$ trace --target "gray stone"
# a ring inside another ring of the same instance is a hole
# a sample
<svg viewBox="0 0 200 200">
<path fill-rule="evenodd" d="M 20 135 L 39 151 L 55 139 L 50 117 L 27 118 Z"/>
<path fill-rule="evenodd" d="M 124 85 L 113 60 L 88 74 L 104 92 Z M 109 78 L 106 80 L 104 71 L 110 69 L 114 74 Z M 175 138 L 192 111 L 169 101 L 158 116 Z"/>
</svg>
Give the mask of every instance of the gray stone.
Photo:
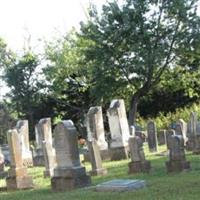
<svg viewBox="0 0 200 200">
<path fill-rule="evenodd" d="M 187 136 L 187 124 L 183 119 L 179 119 L 176 124 L 175 133 L 177 135 L 182 135 L 184 140 L 184 145 L 186 145 L 188 139 Z"/>
<path fill-rule="evenodd" d="M 6 176 L 6 172 L 4 170 L 5 161 L 4 156 L 1 150 L 1 147 L 0 149 L 0 178 L 4 178 Z"/>
<path fill-rule="evenodd" d="M 167 149 L 171 148 L 169 147 L 170 143 L 170 140 L 171 136 L 175 135 L 175 130 L 171 129 L 170 129 L 166 131 L 166 137 Z"/>
<path fill-rule="evenodd" d="M 94 141 L 89 141 L 87 142 L 89 150 L 90 156 L 90 161 L 92 166 L 92 170 L 90 171 L 90 175 L 94 176 L 101 175 L 105 175 L 107 174 L 107 170 L 102 166 L 102 161 L 100 153 L 99 146 L 97 144 L 96 140 L 92 140 Z"/>
<path fill-rule="evenodd" d="M 27 174 L 27 169 L 24 165 L 23 154 L 23 146 L 20 144 L 24 141 L 21 140 L 23 139 L 16 129 L 15 129 L 8 131 L 7 136 L 8 144 L 9 144 L 11 160 L 11 166 L 9 170 L 8 171 L 8 175 L 6 179 L 7 189 L 10 190 L 21 189 L 25 189 L 32 188 L 33 186 L 32 178 Z"/>
<path fill-rule="evenodd" d="M 157 137 L 158 143 L 158 145 L 165 145 L 166 143 L 166 130 L 160 130 L 158 133 Z"/>
<path fill-rule="evenodd" d="M 101 192 L 120 192 L 129 191 L 133 191 L 144 188 L 146 186 L 146 182 L 143 180 L 128 180 L 116 179 L 118 180 L 107 181 L 109 182 L 102 183 L 96 186 L 96 191 Z"/>
<path fill-rule="evenodd" d="M 154 121 L 149 121 L 147 125 L 147 131 L 148 141 L 149 151 L 152 152 L 157 152 L 157 132 L 156 125 Z"/>
<path fill-rule="evenodd" d="M 51 179 L 51 184 L 52 190 L 57 191 L 65 191 L 73 189 L 80 187 L 84 187 L 90 185 L 91 181 L 90 177 L 86 175 L 85 167 L 81 167 L 80 161 L 77 140 L 77 131 L 72 121 L 70 120 L 66 120 L 68 121 L 63 121 L 57 124 L 54 131 L 55 139 L 55 144 L 56 158 L 57 166 L 54 170 L 53 176 Z"/>
<path fill-rule="evenodd" d="M 169 141 L 169 161 L 166 162 L 167 172 L 177 172 L 186 171 L 190 170 L 190 162 L 186 161 L 186 159 L 184 149 L 184 140 L 182 136 L 180 135 L 172 135 Z"/>
<path fill-rule="evenodd" d="M 129 174 L 134 173 L 145 172 L 149 172 L 151 168 L 151 166 L 150 162 L 145 160 L 145 156 L 143 148 L 143 142 L 141 138 L 137 136 L 133 137 L 130 137 L 129 140 L 129 144 L 131 159 L 131 163 L 130 161 L 128 165 L 129 167 Z"/>
<path fill-rule="evenodd" d="M 16 125 L 16 129 L 18 132 L 18 133 L 21 137 L 22 152 L 23 164 L 25 166 L 29 167 L 33 166 L 33 162 L 32 153 L 30 149 L 29 140 L 29 131 L 28 120 L 19 120 Z"/>
<path fill-rule="evenodd" d="M 111 160 L 119 160 L 128 158 L 128 140 L 130 135 L 128 122 L 127 119 L 124 101 L 122 100 L 113 100 L 111 103 L 109 108 L 107 112 L 108 119 L 111 135 L 110 149 L 111 155 Z"/>
</svg>

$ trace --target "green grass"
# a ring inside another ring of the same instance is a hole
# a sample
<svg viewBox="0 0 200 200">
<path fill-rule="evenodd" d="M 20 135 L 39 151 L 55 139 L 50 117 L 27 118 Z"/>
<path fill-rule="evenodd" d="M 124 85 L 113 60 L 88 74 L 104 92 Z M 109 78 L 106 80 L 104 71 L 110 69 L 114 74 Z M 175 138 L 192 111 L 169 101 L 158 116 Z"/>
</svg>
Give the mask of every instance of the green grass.
<svg viewBox="0 0 200 200">
<path fill-rule="evenodd" d="M 40 167 L 34 168 L 29 168 L 29 174 L 33 177 L 35 188 L 30 190 L 17 191 L 13 192 L 0 192 L 0 200 L 69 200 L 129 200 L 200 200 L 200 156 L 187 153 L 187 158 L 191 163 L 192 170 L 190 172 L 186 172 L 175 174 L 166 174 L 165 161 L 169 158 L 159 156 L 149 153 L 145 146 L 146 158 L 149 160 L 151 160 L 152 170 L 150 174 L 127 175 L 128 167 L 128 160 L 125 160 L 113 162 L 104 162 L 104 167 L 108 168 L 108 175 L 104 176 L 92 177 L 92 186 L 102 182 L 118 178 L 119 179 L 144 179 L 147 183 L 147 188 L 133 192 L 121 192 L 123 193 L 113 192 L 99 193 L 94 191 L 91 189 L 79 189 L 68 192 L 52 192 L 50 186 L 50 179 L 45 179 L 42 177 L 44 168 Z M 1 180 L 0 182 L 0 186 L 5 185 L 5 181 Z M 158 151 L 164 151 L 166 148 L 162 146 Z M 87 170 L 90 170 L 90 166 L 89 163 L 86 163 Z"/>
</svg>

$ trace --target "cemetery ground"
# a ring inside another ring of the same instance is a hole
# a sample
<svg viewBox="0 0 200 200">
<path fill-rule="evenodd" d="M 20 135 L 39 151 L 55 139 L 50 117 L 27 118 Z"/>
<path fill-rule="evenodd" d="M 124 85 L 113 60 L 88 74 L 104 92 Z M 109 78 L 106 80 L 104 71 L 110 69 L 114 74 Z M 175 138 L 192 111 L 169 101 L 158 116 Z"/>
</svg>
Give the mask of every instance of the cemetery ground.
<svg viewBox="0 0 200 200">
<path fill-rule="evenodd" d="M 194 155 L 193 156 L 191 152 L 187 152 L 187 160 L 191 162 L 191 166 L 192 170 L 189 172 L 176 173 L 168 174 L 166 172 L 165 161 L 169 160 L 167 156 L 156 155 L 159 153 L 149 153 L 147 149 L 147 145 L 145 143 L 144 148 L 145 146 L 146 159 L 151 161 L 152 169 L 149 174 L 139 173 L 141 174 L 128 175 L 128 163 L 131 160 L 113 161 L 104 161 L 103 166 L 108 169 L 108 174 L 106 176 L 102 176 L 92 177 L 92 186 L 89 188 L 83 188 L 70 191 L 66 192 L 55 192 L 51 191 L 50 182 L 50 178 L 43 178 L 44 167 L 39 167 L 29 168 L 29 174 L 33 177 L 34 185 L 35 185 L 34 189 L 29 190 L 13 191 L 9 192 L 1 191 L 0 194 L 0 200 L 56 200 L 54 199 L 63 200 L 115 200 L 113 199 L 120 200 L 149 200 L 153 199 L 160 200 L 184 200 L 188 199 L 195 200 L 199 200 L 200 196 L 200 155 Z M 95 192 L 93 186 L 100 183 L 114 179 L 139 179 L 146 180 L 147 187 L 146 188 L 131 192 Z M 84 163 L 84 164 L 88 172 L 91 168 L 90 163 Z M 166 147 L 164 146 L 159 147 L 159 152 L 165 151 Z M 5 186 L 5 181 L 0 179 L 0 187 Z"/>
</svg>

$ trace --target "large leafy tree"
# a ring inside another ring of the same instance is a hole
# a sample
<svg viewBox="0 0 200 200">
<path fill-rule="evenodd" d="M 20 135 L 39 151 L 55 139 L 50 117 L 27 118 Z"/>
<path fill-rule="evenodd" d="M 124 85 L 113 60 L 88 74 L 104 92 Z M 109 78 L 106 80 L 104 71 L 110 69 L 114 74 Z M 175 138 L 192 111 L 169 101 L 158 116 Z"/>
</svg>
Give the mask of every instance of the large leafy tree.
<svg viewBox="0 0 200 200">
<path fill-rule="evenodd" d="M 90 10 L 90 20 L 81 24 L 81 33 L 78 35 L 83 39 L 90 41 L 88 46 L 84 49 L 85 63 L 93 67 L 91 71 L 93 79 L 92 81 L 93 90 L 93 94 L 102 101 L 109 96 L 119 96 L 121 93 L 130 95 L 129 116 L 130 125 L 134 122 L 139 101 L 144 96 L 156 86 L 160 81 L 163 73 L 168 69 L 176 65 L 183 57 L 184 52 L 191 52 L 195 48 L 195 44 L 199 42 L 200 26 L 200 19 L 196 12 L 197 0 L 126 0 L 121 3 L 116 1 L 108 3 L 102 7 L 102 12 L 99 14 L 93 5 Z"/>
</svg>

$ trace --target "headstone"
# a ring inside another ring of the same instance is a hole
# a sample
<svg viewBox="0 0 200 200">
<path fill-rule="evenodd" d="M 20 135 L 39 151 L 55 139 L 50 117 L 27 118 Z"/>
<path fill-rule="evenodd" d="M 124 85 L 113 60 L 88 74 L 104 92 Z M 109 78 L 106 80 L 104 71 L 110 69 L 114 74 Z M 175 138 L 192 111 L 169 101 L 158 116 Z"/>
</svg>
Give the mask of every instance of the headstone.
<svg viewBox="0 0 200 200">
<path fill-rule="evenodd" d="M 152 152 L 157 152 L 157 132 L 156 125 L 154 121 L 149 121 L 147 125 L 147 131 L 148 141 L 149 151 Z"/>
<path fill-rule="evenodd" d="M 94 176 L 101 175 L 105 175 L 107 174 L 107 170 L 102 166 L 102 161 L 100 153 L 99 147 L 96 141 L 97 140 L 92 140 L 94 141 L 88 141 L 88 146 L 90 155 L 90 159 L 92 167 L 92 170 L 90 171 L 90 175 Z"/>
<path fill-rule="evenodd" d="M 136 131 L 135 126 L 131 125 L 133 126 L 130 126 L 130 134 L 131 136 L 135 136 Z"/>
<path fill-rule="evenodd" d="M 113 180 L 106 182 L 100 184 L 95 187 L 95 190 L 99 192 L 118 192 L 133 191 L 144 188 L 146 186 L 146 182 L 143 180 L 131 180 L 115 179 L 117 180 Z"/>
<path fill-rule="evenodd" d="M 170 129 L 166 131 L 166 137 L 167 149 L 171 148 L 170 147 L 170 140 L 171 136 L 175 135 L 175 130 L 171 129 Z"/>
<path fill-rule="evenodd" d="M 80 187 L 84 187 L 90 185 L 91 181 L 90 177 L 86 175 L 85 167 L 81 167 L 80 161 L 77 140 L 77 131 L 72 121 L 70 120 L 66 120 L 68 121 L 63 121 L 57 124 L 54 131 L 55 139 L 55 144 L 56 158 L 57 166 L 54 170 L 54 173 L 52 178 L 51 179 L 51 184 L 52 190 L 57 191 L 64 191 L 69 190 Z"/>
<path fill-rule="evenodd" d="M 137 136 L 133 137 L 131 136 L 129 139 L 129 145 L 131 158 L 131 162 L 128 164 L 129 168 L 129 174 L 134 173 L 145 172 L 149 172 L 151 168 L 151 165 L 149 161 L 145 160 L 145 156 L 143 148 L 143 142 L 141 138 Z"/>
<path fill-rule="evenodd" d="M 9 131 L 8 130 L 7 137 L 10 150 L 11 162 L 11 166 L 8 172 L 8 175 L 6 179 L 7 189 L 10 190 L 21 189 L 25 189 L 32 188 L 33 186 L 32 177 L 28 176 L 27 173 L 27 169 L 24 165 L 23 160 L 23 147 L 21 143 L 25 141 L 21 140 L 23 139 L 16 129 L 14 129 Z"/>
<path fill-rule="evenodd" d="M 143 143 L 147 141 L 147 135 L 146 137 L 147 133 L 145 131 L 141 131 L 137 130 L 135 132 L 135 136 L 137 136 L 141 138 L 143 142 Z"/>
<path fill-rule="evenodd" d="M 183 119 L 179 119 L 176 124 L 175 133 L 177 135 L 182 135 L 184 140 L 184 145 L 186 145 L 187 141 L 187 124 Z"/>
<path fill-rule="evenodd" d="M 160 130 L 158 133 L 157 137 L 158 143 L 158 145 L 165 145 L 166 143 L 166 130 Z"/>
<path fill-rule="evenodd" d="M 4 170 L 5 160 L 4 161 L 4 156 L 1 150 L 1 147 L 0 149 L 0 178 L 4 178 L 6 174 Z"/>
<path fill-rule="evenodd" d="M 190 162 L 186 161 L 184 149 L 184 140 L 182 136 L 180 135 L 174 135 L 173 137 L 172 135 L 169 141 L 169 161 L 166 162 L 167 172 L 177 172 L 186 171 L 190 170 Z"/>
<path fill-rule="evenodd" d="M 104 125 L 103 123 L 102 108 L 99 106 L 95 107 L 91 107 L 88 112 L 87 115 L 86 121 L 87 127 L 87 140 L 90 141 L 96 140 L 97 144 L 99 147 L 102 159 L 102 160 L 106 160 L 109 159 L 108 144 L 105 139 Z"/>
<path fill-rule="evenodd" d="M 200 121 L 197 121 L 196 126 L 195 134 L 193 140 L 193 154 L 200 154 Z"/>
<path fill-rule="evenodd" d="M 39 125 L 42 135 L 43 141 L 42 145 L 44 158 L 45 164 L 44 178 L 45 177 L 52 177 L 54 171 L 53 171 L 56 166 L 55 148 L 54 150 L 53 146 L 52 135 L 51 123 L 51 119 L 49 118 L 44 118 L 39 121 Z"/>
<path fill-rule="evenodd" d="M 32 155 L 29 144 L 29 131 L 28 120 L 19 120 L 16 125 L 16 129 L 17 129 L 19 135 L 20 135 L 22 139 L 21 138 L 22 144 L 21 142 L 22 148 L 22 153 L 23 165 L 28 167 L 33 166 L 33 160 Z"/>
<path fill-rule="evenodd" d="M 108 119 L 111 135 L 110 151 L 111 153 L 111 160 L 116 160 L 127 159 L 128 157 L 128 140 L 130 135 L 129 131 L 129 127 L 126 114 L 125 105 L 123 100 L 113 100 L 111 103 L 109 108 L 107 112 Z"/>
</svg>

